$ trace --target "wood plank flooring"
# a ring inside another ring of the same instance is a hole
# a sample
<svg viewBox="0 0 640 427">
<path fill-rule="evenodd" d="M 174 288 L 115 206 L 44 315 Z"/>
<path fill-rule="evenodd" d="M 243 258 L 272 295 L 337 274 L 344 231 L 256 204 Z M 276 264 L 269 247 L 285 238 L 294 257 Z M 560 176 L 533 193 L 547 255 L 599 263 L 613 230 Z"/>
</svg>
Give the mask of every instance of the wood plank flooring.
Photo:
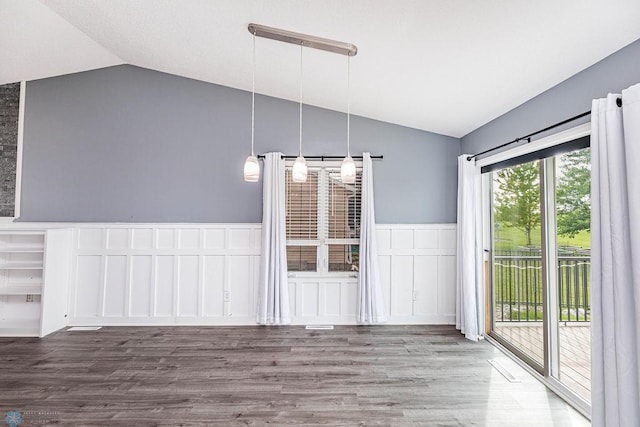
<svg viewBox="0 0 640 427">
<path fill-rule="evenodd" d="M 0 421 L 7 411 L 20 411 L 24 425 L 121 425 L 126 426 L 163 425 L 312 425 L 351 426 L 356 425 L 521 426 L 581 426 L 590 424 L 559 398 L 487 342 L 474 343 L 466 340 L 452 326 L 338 326 L 332 331 L 309 331 L 300 326 L 278 327 L 111 327 L 92 332 L 61 331 L 41 340 L 28 338 L 0 338 Z M 521 381 L 512 384 L 488 363 L 488 359 L 496 360 Z"/>
</svg>

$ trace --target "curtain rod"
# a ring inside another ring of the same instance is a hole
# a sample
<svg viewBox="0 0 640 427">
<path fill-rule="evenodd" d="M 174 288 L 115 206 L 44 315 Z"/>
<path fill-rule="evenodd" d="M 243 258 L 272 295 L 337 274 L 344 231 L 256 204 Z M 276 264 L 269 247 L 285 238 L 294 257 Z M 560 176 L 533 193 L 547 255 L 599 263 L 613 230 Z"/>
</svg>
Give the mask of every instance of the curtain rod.
<svg viewBox="0 0 640 427">
<path fill-rule="evenodd" d="M 318 156 L 305 156 L 305 159 L 319 160 L 323 161 L 328 160 L 339 160 L 344 159 L 344 156 L 320 155 Z M 281 158 L 286 159 L 295 159 L 299 156 L 293 155 L 282 155 Z M 371 159 L 383 159 L 383 155 L 370 155 Z M 350 156 L 354 159 L 363 159 L 363 156 Z M 258 155 L 257 158 L 260 159 L 264 159 L 266 155 Z"/>
<path fill-rule="evenodd" d="M 469 161 L 477 157 L 521 141 L 527 141 L 527 143 L 531 143 L 531 137 L 576 120 L 591 114 L 591 111 L 587 111 L 580 114 L 547 127 L 522 137 L 520 137 L 508 142 L 473 155 L 467 157 L 468 162 Z M 616 100 L 617 107 L 622 107 L 622 100 L 619 96 Z"/>
</svg>

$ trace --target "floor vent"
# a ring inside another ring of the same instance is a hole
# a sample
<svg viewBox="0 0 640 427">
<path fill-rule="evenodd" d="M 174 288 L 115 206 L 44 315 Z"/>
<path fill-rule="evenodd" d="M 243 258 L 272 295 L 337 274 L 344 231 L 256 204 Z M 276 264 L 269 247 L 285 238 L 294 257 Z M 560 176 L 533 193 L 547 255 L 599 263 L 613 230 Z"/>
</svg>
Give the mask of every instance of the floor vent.
<svg viewBox="0 0 640 427">
<path fill-rule="evenodd" d="M 495 360 L 488 360 L 489 363 L 509 381 L 509 382 L 514 383 L 519 383 L 520 381 L 503 366 L 500 363 Z"/>
<path fill-rule="evenodd" d="M 307 330 L 333 330 L 335 326 L 331 325 L 306 325 L 305 328 Z"/>
<path fill-rule="evenodd" d="M 97 326 L 75 326 L 77 327 L 72 327 L 66 330 L 69 331 L 95 331 L 101 329 L 101 327 Z"/>
</svg>

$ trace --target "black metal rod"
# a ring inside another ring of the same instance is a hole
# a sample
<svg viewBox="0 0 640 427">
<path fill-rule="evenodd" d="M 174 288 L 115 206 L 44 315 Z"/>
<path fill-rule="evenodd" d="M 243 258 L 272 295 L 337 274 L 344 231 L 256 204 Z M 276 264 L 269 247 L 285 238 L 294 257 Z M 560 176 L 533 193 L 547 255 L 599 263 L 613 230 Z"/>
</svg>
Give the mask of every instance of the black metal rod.
<svg viewBox="0 0 640 427">
<path fill-rule="evenodd" d="M 525 136 L 517 138 L 513 140 L 498 146 L 494 147 L 473 155 L 467 157 L 468 162 L 469 161 L 477 157 L 499 149 L 518 142 L 526 140 L 528 144 L 531 140 L 531 137 L 576 120 L 591 114 L 591 111 L 587 111 L 580 114 L 537 131 L 529 134 Z M 616 100 L 617 107 L 622 107 L 622 100 L 619 96 Z"/>
<path fill-rule="evenodd" d="M 311 159 L 312 160 L 322 160 L 320 161 L 329 160 L 337 160 L 344 159 L 346 156 L 320 155 L 318 156 L 304 156 L 307 160 Z M 293 155 L 283 155 L 282 158 L 285 159 L 295 159 L 299 156 Z M 383 159 L 383 155 L 370 155 L 371 159 Z M 363 156 L 350 156 L 354 159 L 363 159 Z M 265 155 L 257 155 L 257 159 L 264 159 Z"/>
<path fill-rule="evenodd" d="M 524 138 L 516 138 L 516 139 L 492 148 L 481 152 L 474 155 L 470 156 L 467 157 L 467 161 L 470 161 L 475 158 L 482 155 L 499 149 L 518 142 L 522 141 L 526 139 L 528 144 L 530 141 L 530 139 Z"/>
<path fill-rule="evenodd" d="M 591 114 L 591 111 L 585 112 L 542 129 L 522 137 L 520 137 L 506 143 L 467 157 L 468 162 L 469 161 L 477 157 L 499 149 L 518 142 L 526 140 L 528 144 L 531 140 L 531 137 L 563 125 L 571 122 Z"/>
</svg>

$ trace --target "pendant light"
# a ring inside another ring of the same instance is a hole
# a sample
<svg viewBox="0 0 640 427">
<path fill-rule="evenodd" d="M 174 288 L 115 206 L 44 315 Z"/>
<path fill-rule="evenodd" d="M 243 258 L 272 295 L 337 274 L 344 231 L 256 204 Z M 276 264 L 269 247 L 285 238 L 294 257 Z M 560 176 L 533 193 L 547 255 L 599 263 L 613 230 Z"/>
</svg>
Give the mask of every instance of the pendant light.
<svg viewBox="0 0 640 427">
<path fill-rule="evenodd" d="M 260 172 L 260 166 L 257 158 L 254 153 L 255 118 L 255 70 L 256 66 L 255 53 L 255 32 L 253 33 L 253 61 L 252 84 L 252 96 L 251 119 L 251 153 L 247 158 L 244 165 L 244 180 L 247 182 L 256 182 L 259 180 Z"/>
<path fill-rule="evenodd" d="M 299 93 L 299 133 L 299 154 L 293 165 L 292 172 L 292 178 L 293 182 L 302 183 L 306 182 L 307 178 L 308 169 L 306 161 L 302 154 L 302 122 L 303 118 L 302 113 L 303 113 L 302 82 L 302 54 L 303 46 L 301 42 L 300 47 L 300 62 Z"/>
<path fill-rule="evenodd" d="M 346 184 L 353 184 L 356 180 L 356 166 L 350 154 L 350 55 L 347 55 L 347 155 L 344 159 L 341 165 L 341 181 Z"/>
</svg>

